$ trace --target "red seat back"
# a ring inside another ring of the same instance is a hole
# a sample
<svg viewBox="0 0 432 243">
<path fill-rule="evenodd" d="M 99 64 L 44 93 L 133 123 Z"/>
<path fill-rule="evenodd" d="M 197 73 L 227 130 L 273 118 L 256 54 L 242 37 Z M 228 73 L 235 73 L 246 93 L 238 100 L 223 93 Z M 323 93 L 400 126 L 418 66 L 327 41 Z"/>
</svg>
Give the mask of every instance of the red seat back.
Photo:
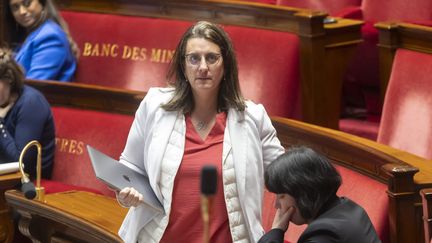
<svg viewBox="0 0 432 243">
<path fill-rule="evenodd" d="M 282 5 L 291 7 L 304 8 L 316 10 L 324 11 L 330 14 L 334 14 L 337 13 L 343 9 L 350 6 L 360 6 L 361 2 L 361 0 L 319 0 L 321 1 L 313 0 L 277 0 L 277 5 Z"/>
<path fill-rule="evenodd" d="M 428 0 L 414 0 L 410 1 L 402 0 L 362 0 L 362 7 L 364 20 L 376 22 L 379 21 L 393 21 L 398 20 L 403 21 L 432 20 L 432 1 Z"/>
<path fill-rule="evenodd" d="M 388 205 L 387 186 L 384 184 L 367 176 L 341 166 L 336 166 L 342 177 L 342 184 L 338 191 L 338 195 L 347 197 L 354 201 L 365 209 L 369 216 L 382 242 L 389 242 Z M 274 195 L 266 191 L 264 199 L 263 220 L 263 224 L 266 231 L 270 229 L 272 224 L 273 218 L 275 212 L 274 207 L 275 196 Z M 296 242 L 307 225 L 298 226 L 290 223 L 288 230 L 285 235 L 285 240 L 292 242 Z"/>
<path fill-rule="evenodd" d="M 378 138 L 378 142 L 430 159 L 432 159 L 432 98 L 431 94 L 432 88 L 432 55 L 401 49 L 396 52 L 385 98 L 383 111 Z"/>
<path fill-rule="evenodd" d="M 56 144 L 55 161 L 53 171 L 52 180 L 61 182 L 67 184 L 94 189 L 106 195 L 114 196 L 113 192 L 108 189 L 106 185 L 100 182 L 95 176 L 88 153 L 87 154 L 86 145 L 90 145 L 99 149 L 117 160 L 124 147 L 131 124 L 133 120 L 133 116 L 124 115 L 95 111 L 61 107 L 52 107 L 56 130 Z"/>
<path fill-rule="evenodd" d="M 193 23 L 185 21 L 91 13 L 63 11 L 62 15 L 68 23 L 72 34 L 81 50 L 76 77 L 77 82 L 145 91 L 154 86 L 166 86 L 165 77 L 169 63 L 178 42 L 184 32 Z M 269 114 L 295 118 L 299 118 L 299 68 L 299 40 L 295 33 L 281 32 L 251 28 L 231 26 L 224 26 L 233 41 L 238 60 L 240 84 L 245 97 L 263 105 L 268 109 Z"/>
</svg>

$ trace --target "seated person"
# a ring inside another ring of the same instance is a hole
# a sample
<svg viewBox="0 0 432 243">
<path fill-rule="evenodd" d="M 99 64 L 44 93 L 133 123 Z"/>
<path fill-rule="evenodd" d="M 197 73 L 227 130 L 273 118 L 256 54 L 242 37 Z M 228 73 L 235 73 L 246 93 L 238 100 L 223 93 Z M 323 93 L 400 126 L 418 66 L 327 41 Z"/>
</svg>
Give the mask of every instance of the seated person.
<svg viewBox="0 0 432 243">
<path fill-rule="evenodd" d="M 270 243 L 283 242 L 284 234 L 291 222 L 297 225 L 308 224 L 308 226 L 299 238 L 298 242 L 360 242 L 381 242 L 367 214 L 363 208 L 346 197 L 338 197 L 336 193 L 341 184 L 341 177 L 328 159 L 309 148 L 303 147 L 291 148 L 267 167 L 265 174 L 265 183 L 268 190 L 277 194 L 276 206 L 277 210 L 273 223 L 272 230 L 267 233 L 260 239 L 258 243 Z"/>
<path fill-rule="evenodd" d="M 49 104 L 42 94 L 36 90 L 23 84 L 24 77 L 22 71 L 18 65 L 14 60 L 11 51 L 0 47 L 0 163 L 14 162 L 18 160 L 21 152 L 25 145 L 32 140 L 36 140 L 40 142 L 42 146 L 42 178 L 49 178 L 51 174 L 52 169 L 55 145 L 55 131 L 53 118 Z M 36 149 L 33 147 L 29 149 L 24 158 L 25 172 L 29 174 L 33 179 L 36 173 L 36 162 L 37 154 Z"/>
<path fill-rule="evenodd" d="M 70 35 L 66 24 L 57 11 L 51 0 L 9 0 L 9 11 L 7 11 L 8 21 L 11 32 L 12 45 L 16 47 L 17 52 L 15 59 L 20 65 L 24 67 L 27 79 L 38 79 L 49 80 L 70 81 L 72 80 L 76 69 L 79 52 L 76 44 Z"/>
</svg>

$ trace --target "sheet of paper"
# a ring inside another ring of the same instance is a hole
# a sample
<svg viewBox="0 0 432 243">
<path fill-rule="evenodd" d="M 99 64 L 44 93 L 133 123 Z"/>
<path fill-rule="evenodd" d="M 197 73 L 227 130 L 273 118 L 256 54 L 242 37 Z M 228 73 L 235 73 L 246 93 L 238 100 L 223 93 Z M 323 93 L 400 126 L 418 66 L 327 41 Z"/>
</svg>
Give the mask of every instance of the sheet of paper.
<svg viewBox="0 0 432 243">
<path fill-rule="evenodd" d="M 11 173 L 15 172 L 19 170 L 19 162 L 9 162 L 11 163 L 6 163 L 0 164 L 0 175 Z"/>
</svg>

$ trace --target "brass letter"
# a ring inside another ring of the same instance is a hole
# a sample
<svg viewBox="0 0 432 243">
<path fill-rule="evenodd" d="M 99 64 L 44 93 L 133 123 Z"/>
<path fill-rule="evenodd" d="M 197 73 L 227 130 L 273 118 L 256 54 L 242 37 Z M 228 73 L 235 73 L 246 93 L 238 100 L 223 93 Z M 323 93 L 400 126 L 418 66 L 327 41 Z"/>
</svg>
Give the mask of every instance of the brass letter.
<svg viewBox="0 0 432 243">
<path fill-rule="evenodd" d="M 85 56 L 89 56 L 91 53 L 92 44 L 88 42 L 85 42 L 84 45 L 84 47 L 82 55 Z"/>
<path fill-rule="evenodd" d="M 130 57 L 132 53 L 132 51 L 130 47 L 126 45 L 125 45 L 123 49 L 123 52 L 122 59 L 126 59 L 130 58 Z"/>
</svg>

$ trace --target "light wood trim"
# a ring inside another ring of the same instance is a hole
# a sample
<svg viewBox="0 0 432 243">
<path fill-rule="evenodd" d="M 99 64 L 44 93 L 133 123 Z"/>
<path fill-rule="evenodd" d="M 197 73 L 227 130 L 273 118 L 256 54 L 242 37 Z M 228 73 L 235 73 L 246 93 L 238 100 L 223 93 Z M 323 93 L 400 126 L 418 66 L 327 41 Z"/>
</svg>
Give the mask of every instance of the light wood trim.
<svg viewBox="0 0 432 243">
<path fill-rule="evenodd" d="M 379 43 L 378 45 L 379 49 L 380 75 L 381 99 L 384 100 L 386 90 L 390 76 L 393 62 L 396 50 L 400 48 L 425 53 L 432 54 L 432 27 L 418 25 L 399 22 L 381 22 L 374 25 L 379 30 Z"/>
<path fill-rule="evenodd" d="M 9 243 L 13 242 L 14 229 L 14 225 L 11 216 L 10 208 L 6 203 L 5 195 L 5 191 L 16 186 L 20 183 L 21 174 L 18 172 L 0 175 L 0 242 Z"/>
<path fill-rule="evenodd" d="M 12 190 L 6 192 L 6 199 L 9 204 L 21 213 L 20 230 L 24 234 L 34 240 L 38 240 L 42 242 L 50 242 L 53 235 L 57 238 L 61 238 L 68 239 L 74 242 L 80 241 L 91 242 L 122 242 L 117 233 L 120 227 L 121 223 L 128 210 L 119 206 L 115 199 L 100 195 L 94 194 L 89 192 L 73 191 L 50 194 L 46 194 L 44 202 L 36 200 L 29 200 L 24 197 L 21 192 Z"/>
<path fill-rule="evenodd" d="M 44 94 L 48 101 L 53 106 L 71 107 L 83 109 L 97 110 L 107 112 L 117 113 L 130 115 L 134 115 L 140 103 L 143 99 L 146 93 L 137 91 L 112 88 L 101 86 L 76 83 L 68 83 L 53 81 L 31 80 L 27 80 L 26 84 L 31 86 L 37 89 Z"/>
</svg>

